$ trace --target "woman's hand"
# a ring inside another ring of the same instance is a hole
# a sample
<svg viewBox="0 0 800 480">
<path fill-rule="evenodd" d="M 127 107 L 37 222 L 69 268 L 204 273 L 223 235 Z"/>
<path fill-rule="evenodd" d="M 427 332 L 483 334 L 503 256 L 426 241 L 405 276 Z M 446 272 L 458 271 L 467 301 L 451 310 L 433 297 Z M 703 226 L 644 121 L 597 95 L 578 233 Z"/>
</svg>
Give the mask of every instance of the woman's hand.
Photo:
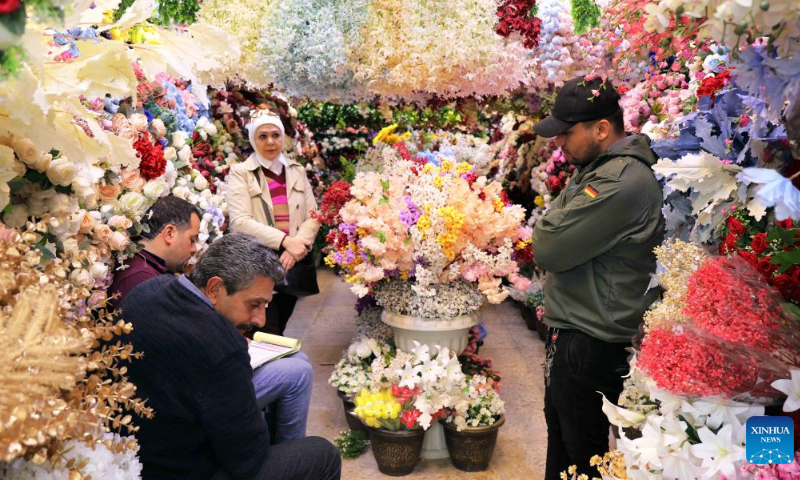
<svg viewBox="0 0 800 480">
<path fill-rule="evenodd" d="M 285 271 L 288 272 L 295 265 L 297 260 L 295 258 L 289 251 L 284 251 L 281 255 L 279 260 Z"/>
<path fill-rule="evenodd" d="M 282 245 L 285 251 L 289 253 L 294 257 L 295 261 L 301 261 L 308 253 L 308 249 L 311 245 L 310 241 L 300 238 L 288 236 L 284 238 Z"/>
</svg>

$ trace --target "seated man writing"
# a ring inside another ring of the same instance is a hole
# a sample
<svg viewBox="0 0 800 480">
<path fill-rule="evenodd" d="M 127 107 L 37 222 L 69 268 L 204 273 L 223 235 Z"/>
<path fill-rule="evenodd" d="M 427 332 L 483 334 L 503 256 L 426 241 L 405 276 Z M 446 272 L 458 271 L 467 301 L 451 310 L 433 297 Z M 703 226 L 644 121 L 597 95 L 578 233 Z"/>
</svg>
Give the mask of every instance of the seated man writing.
<svg viewBox="0 0 800 480">
<path fill-rule="evenodd" d="M 249 234 L 234 233 L 217 240 L 200 258 L 188 278 L 162 275 L 144 282 L 130 292 L 121 303 L 122 317 L 133 325 L 133 331 L 122 339 L 130 342 L 135 350 L 144 352 L 143 358 L 129 362 L 129 379 L 137 385 L 137 394 L 155 410 L 154 419 L 135 418 L 144 478 L 207 479 L 211 478 L 258 479 L 340 479 L 341 460 L 336 448 L 327 440 L 317 437 L 307 437 L 270 445 L 268 427 L 256 403 L 246 340 L 236 328 L 242 326 L 264 326 L 265 307 L 271 299 L 274 283 L 283 279 L 283 270 L 273 252 Z"/>
<path fill-rule="evenodd" d="M 188 201 L 172 196 L 168 196 L 159 199 L 150 209 L 144 219 L 150 231 L 143 233 L 140 242 L 142 248 L 125 268 L 116 271 L 108 296 L 117 295 L 116 305 L 120 305 L 129 292 L 145 281 L 163 274 L 173 275 L 183 272 L 186 263 L 196 251 L 196 243 L 200 228 L 201 212 Z M 271 429 L 275 443 L 305 437 L 313 380 L 312 368 L 306 354 L 299 352 L 291 356 L 272 361 L 256 369 L 251 375 L 259 410 L 270 409 Z"/>
</svg>

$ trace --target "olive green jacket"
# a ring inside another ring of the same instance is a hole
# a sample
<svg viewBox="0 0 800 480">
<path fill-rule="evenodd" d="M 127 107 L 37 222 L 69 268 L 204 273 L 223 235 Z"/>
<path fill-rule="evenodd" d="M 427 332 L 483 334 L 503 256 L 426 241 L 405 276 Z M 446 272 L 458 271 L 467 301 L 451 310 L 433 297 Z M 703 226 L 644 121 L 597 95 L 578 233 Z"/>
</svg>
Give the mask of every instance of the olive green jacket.
<svg viewBox="0 0 800 480">
<path fill-rule="evenodd" d="M 546 215 L 536 225 L 533 232 L 533 247 L 536 264 L 547 272 L 544 289 L 545 297 L 545 323 L 551 327 L 580 330 L 589 335 L 607 342 L 630 342 L 637 332 L 645 311 L 660 294 L 658 289 L 647 290 L 657 264 L 653 250 L 664 240 L 664 221 L 661 210 L 663 201 L 663 192 L 650 167 L 658 160 L 650 147 L 650 139 L 644 135 L 632 135 L 615 143 L 591 164 L 579 169 L 565 189 L 554 201 Z"/>
</svg>

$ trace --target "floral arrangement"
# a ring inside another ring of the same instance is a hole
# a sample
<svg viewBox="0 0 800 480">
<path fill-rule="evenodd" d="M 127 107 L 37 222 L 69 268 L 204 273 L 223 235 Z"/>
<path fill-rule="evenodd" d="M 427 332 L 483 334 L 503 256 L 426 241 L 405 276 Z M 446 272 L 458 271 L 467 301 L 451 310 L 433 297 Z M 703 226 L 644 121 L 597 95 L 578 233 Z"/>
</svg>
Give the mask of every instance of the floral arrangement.
<svg viewBox="0 0 800 480">
<path fill-rule="evenodd" d="M 370 391 L 362 391 L 365 399 L 377 393 L 380 407 L 399 414 L 403 405 L 402 413 L 408 412 L 407 419 L 427 430 L 433 421 L 444 415 L 444 409 L 452 405 L 454 397 L 465 377 L 455 353 L 446 348 L 436 346 L 432 349 L 415 341 L 411 352 L 396 351 L 393 357 L 385 355 L 378 356 L 372 363 L 370 378 Z M 393 402 L 399 405 L 394 407 Z"/>
<path fill-rule="evenodd" d="M 0 329 L 3 341 L 3 359 L 0 374 L 4 387 L 0 393 L 0 418 L 6 427 L 0 435 L 0 461 L 8 463 L 24 456 L 37 466 L 51 459 L 55 468 L 65 468 L 57 459 L 66 452 L 70 441 L 91 446 L 102 440 L 115 452 L 128 451 L 136 442 L 128 438 L 102 436 L 103 432 L 118 430 L 134 431 L 128 411 L 150 418 L 153 411 L 135 396 L 135 386 L 127 381 L 122 361 L 137 359 L 142 354 L 133 352 L 131 346 L 113 339 L 131 331 L 131 325 L 113 318 L 105 309 L 105 293 L 95 294 L 91 288 L 69 274 L 72 263 L 84 267 L 92 264 L 91 251 L 77 251 L 43 262 L 43 250 L 38 247 L 45 225 L 33 224 L 21 234 L 5 231 L 0 236 L 0 299 L 4 308 L 0 312 Z M 11 466 L 24 469 L 35 467 L 19 462 Z M 69 469 L 82 469 L 86 464 L 65 466 Z"/>
<path fill-rule="evenodd" d="M 458 431 L 462 431 L 464 428 L 493 425 L 505 412 L 504 404 L 495 388 L 492 380 L 480 375 L 474 375 L 466 379 L 459 392 L 453 408 L 448 410 L 447 422 L 455 424 Z"/>
<path fill-rule="evenodd" d="M 532 63 L 522 42 L 515 40 L 505 41 L 495 33 L 497 3 L 492 0 L 465 2 L 405 0 L 374 0 L 368 4 L 368 16 L 362 28 L 360 41 L 352 46 L 349 53 L 349 63 L 357 81 L 365 85 L 370 92 L 389 99 L 396 98 L 415 100 L 429 99 L 433 96 L 448 98 L 475 96 L 501 95 L 518 87 L 525 77 L 525 69 Z"/>
<path fill-rule="evenodd" d="M 19 458 L 5 465 L 0 465 L 0 474 L 5 478 L 28 479 L 51 479 L 56 480 L 78 475 L 95 478 L 112 478 L 122 480 L 135 480 L 141 478 L 142 466 L 136 455 L 139 448 L 133 437 L 120 437 L 119 435 L 106 433 L 91 445 L 75 440 L 64 441 L 62 456 L 47 461 L 43 464 L 38 464 L 34 461 Z"/>
<path fill-rule="evenodd" d="M 421 412 L 413 408 L 414 397 L 419 394 L 418 388 L 413 390 L 406 387 L 393 386 L 392 388 L 384 388 L 375 393 L 364 388 L 354 400 L 355 405 L 354 414 L 364 421 L 367 426 L 374 428 L 382 428 L 394 431 L 404 429 L 408 431 L 420 427 L 418 420 Z"/>
<path fill-rule="evenodd" d="M 276 3 L 271 9 L 269 16 L 255 20 L 264 23 L 261 39 L 258 44 L 258 66 L 265 71 L 265 75 L 290 95 L 298 97 L 308 97 L 320 100 L 343 98 L 354 99 L 362 92 L 360 81 L 354 78 L 354 66 L 349 63 L 348 56 L 360 39 L 359 31 L 367 20 L 367 0 L 352 0 L 333 2 L 329 0 L 291 0 Z"/>
<path fill-rule="evenodd" d="M 539 45 L 539 36 L 541 20 L 535 14 L 537 8 L 535 0 L 504 0 L 498 4 L 497 10 L 498 22 L 496 28 L 496 32 L 503 37 L 508 37 L 513 33 L 518 33 L 523 39 L 523 45 L 527 48 L 532 49 Z"/>
<path fill-rule="evenodd" d="M 379 283 L 394 278 L 413 279 L 413 290 L 417 295 L 430 297 L 435 294 L 434 285 L 462 279 L 478 283 L 478 288 L 492 303 L 501 301 L 508 295 L 501 285 L 501 279 L 506 276 L 517 285 L 525 282 L 516 273 L 518 268 L 513 259 L 513 251 L 525 248 L 529 242 L 528 232 L 520 226 L 525 214 L 521 207 L 506 204 L 499 183 L 488 183 L 485 178 L 476 176 L 468 163 L 455 165 L 446 159 L 438 166 L 407 160 L 395 153 L 382 172 L 358 173 L 350 190 L 354 198 L 340 209 L 341 223 L 329 236 L 333 250 L 326 258 L 326 263 L 340 266 L 355 293 L 362 297 Z"/>
<path fill-rule="evenodd" d="M 481 323 L 471 328 L 469 334 L 468 343 L 465 349 L 458 357 L 462 370 L 468 378 L 480 376 L 484 380 L 483 384 L 488 385 L 495 390 L 499 392 L 501 386 L 502 374 L 493 368 L 492 363 L 492 359 L 484 359 L 478 356 L 480 344 L 485 336 L 485 332 Z"/>
</svg>

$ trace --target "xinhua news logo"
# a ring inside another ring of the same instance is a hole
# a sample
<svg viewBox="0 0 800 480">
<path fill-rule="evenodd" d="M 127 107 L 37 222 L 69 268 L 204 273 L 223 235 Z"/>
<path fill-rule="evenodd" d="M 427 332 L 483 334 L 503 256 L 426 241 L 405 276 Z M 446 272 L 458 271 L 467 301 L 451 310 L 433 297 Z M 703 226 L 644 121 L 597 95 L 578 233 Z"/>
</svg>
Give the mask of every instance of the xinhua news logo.
<svg viewBox="0 0 800 480">
<path fill-rule="evenodd" d="M 788 464 L 793 462 L 794 456 L 794 423 L 791 418 L 782 416 L 755 416 L 748 419 L 746 425 L 746 452 L 747 460 L 752 464 Z"/>
</svg>

